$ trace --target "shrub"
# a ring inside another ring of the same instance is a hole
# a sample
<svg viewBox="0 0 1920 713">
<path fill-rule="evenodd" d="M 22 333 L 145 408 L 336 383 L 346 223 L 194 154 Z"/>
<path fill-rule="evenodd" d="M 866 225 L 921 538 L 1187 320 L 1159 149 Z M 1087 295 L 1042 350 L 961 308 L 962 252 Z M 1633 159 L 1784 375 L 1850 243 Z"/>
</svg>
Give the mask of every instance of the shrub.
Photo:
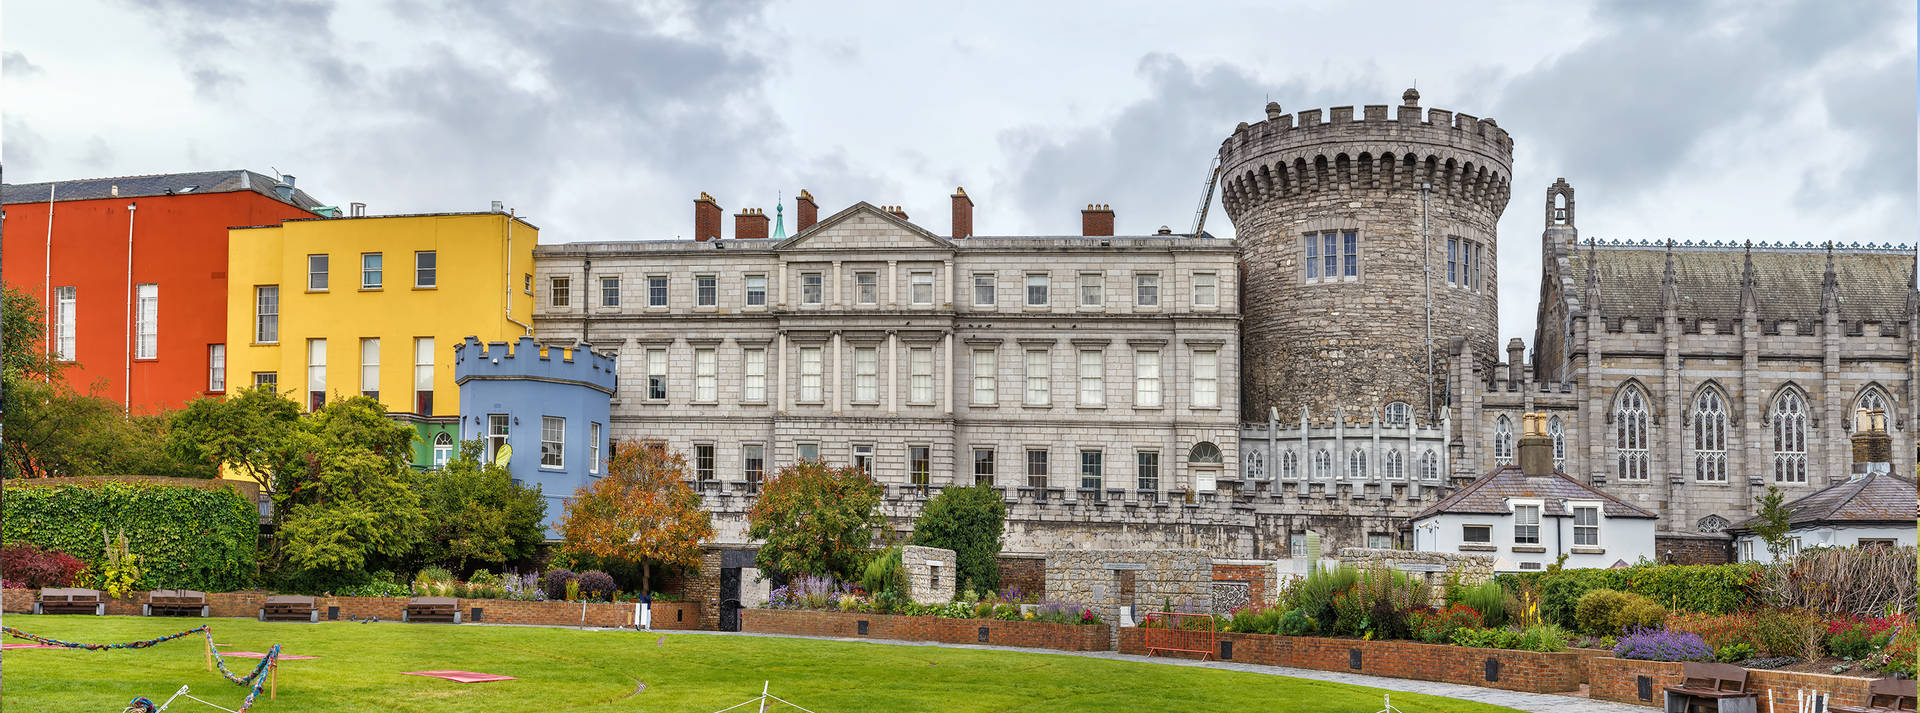
<svg viewBox="0 0 1920 713">
<path fill-rule="evenodd" d="M 926 504 L 914 526 L 913 544 L 953 550 L 956 558 L 955 585 L 961 590 L 998 587 L 998 554 L 1002 546 L 1002 535 L 1006 518 L 1006 503 L 999 491 L 984 483 L 968 487 L 952 487 L 945 489 Z"/>
<path fill-rule="evenodd" d="M 1829 636 L 1826 643 L 1827 650 L 1834 656 L 1849 660 L 1865 659 L 1873 650 L 1873 635 L 1864 625 L 1853 625 Z"/>
<path fill-rule="evenodd" d="M 254 584 L 259 527 L 257 507 L 228 487 L 206 490 L 191 487 L 111 482 L 81 485 L 18 485 L 10 480 L 6 486 L 4 519 L 0 519 L 0 540 L 9 545 L 32 544 L 66 553 L 79 560 L 98 565 L 106 559 L 101 533 L 125 530 L 129 551 L 141 557 L 141 585 L 163 588 L 183 588 L 214 592 L 248 589 Z M 1 564 L 10 579 L 22 580 L 10 562 Z"/>
<path fill-rule="evenodd" d="M 1514 648 L 1521 650 L 1539 652 L 1557 652 L 1565 650 L 1567 646 L 1567 636 L 1565 630 L 1553 624 L 1541 624 L 1528 627 L 1522 631 L 1519 643 Z"/>
<path fill-rule="evenodd" d="M 563 568 L 557 568 L 548 571 L 541 577 L 541 586 L 548 600 L 567 600 L 568 583 L 577 580 L 577 575 L 573 572 Z"/>
<path fill-rule="evenodd" d="M 1480 614 L 1486 626 L 1495 627 L 1507 624 L 1508 596 L 1501 584 L 1490 579 L 1474 587 L 1462 589 L 1458 603 L 1464 604 Z"/>
<path fill-rule="evenodd" d="M 1754 657 L 1756 651 L 1751 645 L 1744 642 L 1738 642 L 1716 648 L 1716 659 L 1722 663 L 1737 663 Z"/>
<path fill-rule="evenodd" d="M 1283 611 L 1277 607 L 1254 603 L 1237 608 L 1228 616 L 1221 630 L 1229 632 L 1273 634 L 1277 632 Z"/>
<path fill-rule="evenodd" d="M 1485 628 L 1485 620 L 1478 611 L 1464 604 L 1453 604 L 1446 609 L 1437 612 L 1414 615 L 1413 636 L 1422 642 L 1439 644 L 1449 642 L 1453 632 L 1462 629 Z"/>
<path fill-rule="evenodd" d="M 430 566 L 420 570 L 416 575 L 415 582 L 438 583 L 450 583 L 456 580 L 450 571 L 445 568 L 437 566 Z"/>
<path fill-rule="evenodd" d="M 906 599 L 908 592 L 907 574 L 903 561 L 902 549 L 898 547 L 890 547 L 871 560 L 863 570 L 861 582 L 863 587 L 878 600 L 897 599 Z"/>
<path fill-rule="evenodd" d="M 1451 643 L 1458 646 L 1486 648 L 1517 649 L 1523 637 L 1522 632 L 1503 628 L 1470 628 L 1456 630 L 1450 637 Z"/>
<path fill-rule="evenodd" d="M 1278 634 L 1292 636 L 1313 636 L 1319 634 L 1319 628 L 1316 621 L 1299 609 L 1289 609 L 1281 616 L 1278 623 Z"/>
<path fill-rule="evenodd" d="M 56 549 L 43 549 L 28 542 L 0 548 L 0 571 L 6 572 L 10 588 L 25 588 L 68 587 L 86 566 L 81 560 Z"/>
<path fill-rule="evenodd" d="M 1290 609 L 1298 610 L 1313 620 L 1320 631 L 1338 632 L 1335 607 L 1335 595 L 1349 591 L 1359 579 L 1359 572 L 1355 568 L 1343 565 L 1332 568 L 1317 567 L 1291 587 L 1288 593 L 1286 605 Z"/>
<path fill-rule="evenodd" d="M 1661 661 L 1710 661 L 1715 659 L 1715 654 L 1697 634 L 1654 629 L 1636 629 L 1621 637 L 1614 651 L 1616 658 Z"/>
<path fill-rule="evenodd" d="M 1904 674 L 1911 679 L 1916 673 L 1916 649 L 1920 647 L 1920 631 L 1910 624 L 1894 631 L 1885 645 L 1877 652 L 1869 656 L 1865 662 L 1866 667 L 1889 674 Z"/>
<path fill-rule="evenodd" d="M 1791 609 L 1806 609 L 1822 614 L 1876 615 L 1888 610 L 1915 611 L 1916 603 L 1916 548 L 1909 546 L 1897 547 L 1874 547 L 1818 548 L 1803 552 L 1787 563 L 1767 568 L 1761 587 L 1766 605 Z"/>
<path fill-rule="evenodd" d="M 1824 627 L 1818 618 L 1810 613 L 1784 610 L 1767 610 L 1755 614 L 1748 628 L 1748 640 L 1757 650 L 1770 656 L 1818 658 L 1817 644 L 1812 656 L 1807 655 L 1809 637 L 1817 642 L 1823 637 Z"/>
<path fill-rule="evenodd" d="M 1748 613 L 1726 614 L 1674 613 L 1667 618 L 1665 627 L 1670 630 L 1694 633 L 1702 637 L 1709 646 L 1717 650 L 1736 644 L 1744 644 L 1756 651 L 1762 649 L 1752 641 L 1753 615 Z"/>
<path fill-rule="evenodd" d="M 1615 634 L 1634 628 L 1658 628 L 1666 618 L 1665 608 L 1649 599 L 1639 595 L 1607 589 L 1594 589 L 1582 596 L 1576 608 L 1575 621 L 1577 630 L 1593 635 Z"/>
<path fill-rule="evenodd" d="M 498 585 L 501 581 L 501 576 L 493 574 L 488 570 L 483 568 L 477 570 L 470 575 L 467 580 L 469 584 L 486 586 L 491 585 Z"/>
<path fill-rule="evenodd" d="M 582 595 L 596 600 L 610 600 L 614 595 L 616 588 L 613 578 L 606 572 L 595 570 L 580 573 L 577 580 L 580 584 L 579 590 Z"/>
<path fill-rule="evenodd" d="M 1499 575 L 1495 579 L 1512 586 L 1531 585 L 1541 593 L 1541 612 L 1545 620 L 1565 626 L 1574 626 L 1578 602 L 1589 590 L 1609 589 L 1641 595 L 1673 610 L 1719 614 L 1751 609 L 1760 596 L 1763 568 L 1753 564 L 1703 566 L 1643 565 L 1618 569 L 1575 569 Z"/>
</svg>

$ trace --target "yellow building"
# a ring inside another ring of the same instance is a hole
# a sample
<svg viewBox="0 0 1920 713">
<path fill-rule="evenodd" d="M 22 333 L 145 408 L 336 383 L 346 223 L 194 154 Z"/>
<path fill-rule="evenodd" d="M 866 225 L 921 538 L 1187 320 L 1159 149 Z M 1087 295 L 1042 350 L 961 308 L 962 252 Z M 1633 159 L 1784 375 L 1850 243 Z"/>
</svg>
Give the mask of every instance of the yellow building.
<svg viewBox="0 0 1920 713">
<path fill-rule="evenodd" d="M 227 371 L 233 383 L 270 386 L 313 409 L 328 399 L 364 394 L 379 399 L 397 418 L 417 427 L 414 465 L 425 468 L 450 456 L 459 436 L 453 349 L 471 334 L 484 341 L 512 340 L 531 332 L 533 255 L 539 228 L 505 213 L 487 212 L 287 220 L 277 225 L 231 228 L 228 263 Z"/>
</svg>

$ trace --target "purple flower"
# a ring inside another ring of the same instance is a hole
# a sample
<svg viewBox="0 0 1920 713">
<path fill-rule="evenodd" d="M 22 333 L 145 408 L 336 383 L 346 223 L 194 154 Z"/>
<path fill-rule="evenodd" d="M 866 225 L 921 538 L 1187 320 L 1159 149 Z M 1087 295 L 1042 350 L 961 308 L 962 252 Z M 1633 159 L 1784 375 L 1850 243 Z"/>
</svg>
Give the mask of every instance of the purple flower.
<svg viewBox="0 0 1920 713">
<path fill-rule="evenodd" d="M 1687 632 L 1678 632 L 1658 629 L 1637 628 L 1620 638 L 1613 652 L 1618 658 L 1660 661 L 1711 661 L 1714 657 L 1713 652 L 1699 635 Z"/>
</svg>

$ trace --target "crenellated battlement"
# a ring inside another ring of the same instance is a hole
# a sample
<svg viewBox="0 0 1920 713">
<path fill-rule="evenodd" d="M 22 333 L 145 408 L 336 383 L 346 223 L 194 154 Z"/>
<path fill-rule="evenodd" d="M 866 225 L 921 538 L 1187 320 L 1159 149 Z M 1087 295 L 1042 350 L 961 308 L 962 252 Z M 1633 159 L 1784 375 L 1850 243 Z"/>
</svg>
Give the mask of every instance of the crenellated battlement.
<svg viewBox="0 0 1920 713">
<path fill-rule="evenodd" d="M 523 336 L 514 344 L 499 342 L 482 343 L 476 337 L 470 336 L 455 346 L 455 367 L 456 383 L 463 384 L 471 379 L 492 380 L 522 379 L 576 384 L 615 395 L 617 388 L 617 362 L 613 356 L 596 352 L 582 346 L 544 345 L 531 336 Z"/>
</svg>

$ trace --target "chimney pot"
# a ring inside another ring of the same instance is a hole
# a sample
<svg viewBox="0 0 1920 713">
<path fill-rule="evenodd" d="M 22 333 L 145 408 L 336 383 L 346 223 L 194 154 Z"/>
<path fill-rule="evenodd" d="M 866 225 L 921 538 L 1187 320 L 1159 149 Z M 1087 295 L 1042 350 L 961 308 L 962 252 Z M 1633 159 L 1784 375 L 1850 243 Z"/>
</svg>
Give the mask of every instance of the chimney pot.
<svg viewBox="0 0 1920 713">
<path fill-rule="evenodd" d="M 1114 236 L 1114 214 L 1109 205 L 1089 203 L 1082 214 L 1083 220 L 1083 236 Z"/>
<path fill-rule="evenodd" d="M 694 201 L 695 215 L 694 238 L 697 241 L 718 240 L 721 236 L 723 210 L 716 200 L 707 193 L 702 191 L 699 198 Z"/>
<path fill-rule="evenodd" d="M 806 189 L 801 189 L 796 199 L 796 232 L 803 231 L 815 224 L 818 218 L 818 208 L 814 198 Z"/>
<path fill-rule="evenodd" d="M 953 239 L 963 239 L 973 236 L 973 201 L 965 192 L 963 187 L 956 187 L 955 193 L 951 196 L 952 214 L 952 231 L 951 235 Z"/>
<path fill-rule="evenodd" d="M 1544 432 L 1545 414 L 1528 412 L 1523 415 L 1523 429 L 1517 445 L 1518 462 L 1524 475 L 1531 477 L 1552 475 L 1555 471 L 1553 460 L 1552 443 L 1551 437 Z"/>
<path fill-rule="evenodd" d="M 769 219 L 760 208 L 747 208 L 735 215 L 735 239 L 765 239 L 769 237 Z"/>
</svg>

